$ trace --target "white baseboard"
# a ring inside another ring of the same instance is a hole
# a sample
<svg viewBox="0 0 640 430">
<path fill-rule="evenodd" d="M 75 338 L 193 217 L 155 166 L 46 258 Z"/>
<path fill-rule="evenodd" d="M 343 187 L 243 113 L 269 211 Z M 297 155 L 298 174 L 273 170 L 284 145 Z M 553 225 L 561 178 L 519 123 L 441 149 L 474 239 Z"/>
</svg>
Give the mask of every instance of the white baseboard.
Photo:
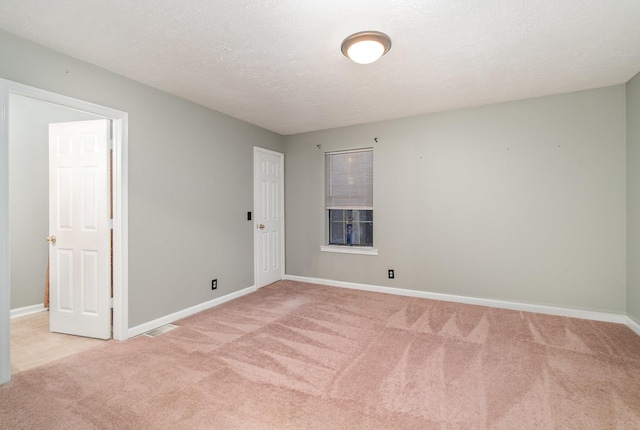
<svg viewBox="0 0 640 430">
<path fill-rule="evenodd" d="M 10 318 L 14 318 L 33 314 L 37 313 L 42 312 L 49 308 L 45 308 L 43 303 L 40 304 L 34 305 L 13 309 L 10 310 Z"/>
<path fill-rule="evenodd" d="M 640 324 L 635 321 L 629 317 L 627 317 L 626 325 L 637 334 L 640 335 Z"/>
<path fill-rule="evenodd" d="M 521 311 L 563 316 L 599 321 L 619 323 L 628 325 L 629 318 L 625 315 L 566 308 L 548 306 L 481 298 L 445 294 L 371 285 L 346 282 L 317 278 L 313 278 L 290 275 L 285 275 L 285 279 L 290 280 L 336 287 L 404 296 L 437 300 L 507 309 Z"/>
<path fill-rule="evenodd" d="M 235 292 L 191 307 L 156 319 L 128 329 L 128 338 L 132 338 L 148 331 L 159 327 L 163 325 L 172 323 L 183 318 L 187 317 L 202 311 L 219 305 L 242 296 L 257 291 L 255 285 Z"/>
</svg>

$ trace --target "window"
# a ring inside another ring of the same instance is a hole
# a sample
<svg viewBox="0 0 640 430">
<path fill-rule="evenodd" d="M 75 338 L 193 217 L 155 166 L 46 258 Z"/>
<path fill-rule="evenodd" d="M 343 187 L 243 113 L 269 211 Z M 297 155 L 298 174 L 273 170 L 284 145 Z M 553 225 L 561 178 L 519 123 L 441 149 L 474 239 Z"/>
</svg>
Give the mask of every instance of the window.
<svg viewBox="0 0 640 430">
<path fill-rule="evenodd" d="M 361 246 L 373 247 L 373 149 L 368 149 L 326 153 L 325 158 L 325 170 L 326 190 L 325 194 L 328 225 L 328 245 Z"/>
<path fill-rule="evenodd" d="M 329 209 L 329 216 L 330 222 L 329 233 L 329 245 L 356 245 L 373 246 L 373 210 L 355 210 Z"/>
</svg>

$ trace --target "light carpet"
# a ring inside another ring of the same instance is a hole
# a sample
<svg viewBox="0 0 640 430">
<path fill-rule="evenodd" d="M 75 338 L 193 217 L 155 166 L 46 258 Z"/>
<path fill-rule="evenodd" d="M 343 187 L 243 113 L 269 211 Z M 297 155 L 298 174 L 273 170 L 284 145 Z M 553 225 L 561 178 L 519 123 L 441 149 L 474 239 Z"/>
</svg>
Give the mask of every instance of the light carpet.
<svg viewBox="0 0 640 430">
<path fill-rule="evenodd" d="M 640 428 L 640 337 L 623 325 L 358 291 L 287 281 L 281 281 L 251 294 L 177 322 L 179 328 L 154 338 L 140 337 L 124 342 L 113 342 L 45 366 L 19 373 L 10 383 L 0 388 L 0 428 L 7 429 L 636 429 Z"/>
</svg>

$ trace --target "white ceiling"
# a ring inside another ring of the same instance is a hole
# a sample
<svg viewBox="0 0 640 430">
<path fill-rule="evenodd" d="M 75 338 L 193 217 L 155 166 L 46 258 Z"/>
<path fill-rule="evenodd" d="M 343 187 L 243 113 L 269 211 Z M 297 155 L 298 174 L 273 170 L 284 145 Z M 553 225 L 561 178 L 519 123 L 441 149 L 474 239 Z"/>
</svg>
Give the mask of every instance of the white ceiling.
<svg viewBox="0 0 640 430">
<path fill-rule="evenodd" d="M 224 0 L 1 0 L 0 5 L 0 28 L 61 52 L 284 135 L 532 97 L 625 83 L 640 70 L 640 0 Z M 361 30 L 377 30 L 389 34 L 393 44 L 389 53 L 375 64 L 358 65 L 345 58 L 339 49 L 343 38 Z"/>
</svg>

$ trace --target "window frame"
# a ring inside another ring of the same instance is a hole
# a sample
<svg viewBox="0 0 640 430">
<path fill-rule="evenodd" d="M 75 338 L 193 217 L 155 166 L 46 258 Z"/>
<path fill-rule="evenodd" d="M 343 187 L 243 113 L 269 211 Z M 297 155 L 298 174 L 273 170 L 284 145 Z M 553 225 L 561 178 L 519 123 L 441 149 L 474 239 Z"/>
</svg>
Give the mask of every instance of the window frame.
<svg viewBox="0 0 640 430">
<path fill-rule="evenodd" d="M 328 252 L 369 255 L 378 255 L 378 250 L 373 246 L 375 242 L 373 238 L 375 229 L 374 224 L 375 210 L 373 206 L 373 159 L 371 159 L 370 176 L 370 180 L 365 179 L 364 195 L 355 199 L 361 201 L 354 205 L 333 204 L 329 204 L 330 199 L 328 195 L 330 187 L 332 187 L 333 181 L 330 182 L 329 172 L 330 168 L 328 165 L 330 155 L 339 155 L 369 152 L 373 158 L 373 147 L 365 148 L 335 151 L 326 152 L 324 158 L 324 175 L 325 187 L 324 204 L 325 220 L 324 224 L 325 238 L 324 244 L 320 247 L 322 252 Z M 371 244 L 367 244 L 331 243 L 332 222 L 331 215 L 331 210 L 356 211 L 371 211 L 370 220 L 349 222 L 343 218 L 342 225 L 367 223 L 371 224 Z"/>
</svg>

